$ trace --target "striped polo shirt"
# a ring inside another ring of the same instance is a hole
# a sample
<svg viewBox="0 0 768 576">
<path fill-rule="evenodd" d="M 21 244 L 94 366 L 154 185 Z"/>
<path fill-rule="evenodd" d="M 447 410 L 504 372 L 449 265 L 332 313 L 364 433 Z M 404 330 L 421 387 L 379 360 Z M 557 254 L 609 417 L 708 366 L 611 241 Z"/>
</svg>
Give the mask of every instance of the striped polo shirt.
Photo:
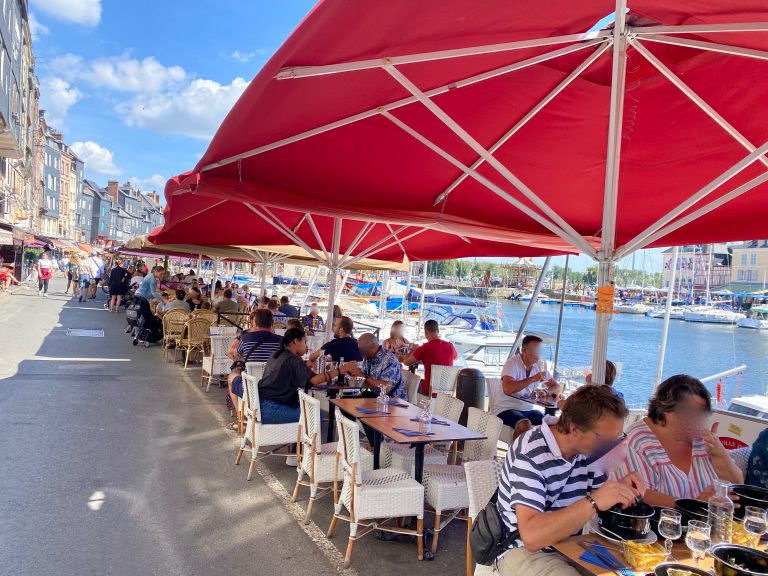
<svg viewBox="0 0 768 576">
<path fill-rule="evenodd" d="M 513 444 L 506 457 L 500 481 L 498 499 L 498 509 L 508 529 L 512 531 L 518 530 L 516 511 L 516 505 L 523 505 L 540 512 L 555 511 L 566 507 L 578 501 L 604 483 L 606 478 L 603 473 L 588 466 L 585 455 L 577 455 L 569 460 L 564 458 L 549 426 L 557 422 L 556 418 L 546 417 L 543 425 L 532 429 L 518 438 Z M 511 545 L 512 549 L 523 546 L 522 540 L 518 539 Z"/>
<path fill-rule="evenodd" d="M 687 474 L 671 462 L 669 456 L 657 437 L 643 419 L 634 424 L 627 430 L 626 449 L 626 460 L 612 473 L 612 477 L 621 478 L 630 471 L 636 472 L 643 480 L 647 488 L 675 498 L 695 498 L 710 486 L 718 478 L 703 441 L 699 439 L 692 440 L 692 457 L 691 466 Z"/>
<path fill-rule="evenodd" d="M 238 354 L 245 358 L 245 362 L 267 362 L 280 347 L 282 338 L 276 334 L 266 331 L 249 332 L 242 333 L 237 349 Z"/>
</svg>

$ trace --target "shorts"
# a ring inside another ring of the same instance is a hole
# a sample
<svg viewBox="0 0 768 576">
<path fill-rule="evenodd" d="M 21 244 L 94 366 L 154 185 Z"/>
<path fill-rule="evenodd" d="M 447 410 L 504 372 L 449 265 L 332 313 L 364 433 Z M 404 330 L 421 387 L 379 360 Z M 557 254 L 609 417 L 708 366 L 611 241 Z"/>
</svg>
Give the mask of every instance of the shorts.
<svg viewBox="0 0 768 576">
<path fill-rule="evenodd" d="M 78 280 L 78 285 L 81 289 L 89 287 L 91 281 L 90 277 L 85 276 L 81 276 Z"/>
<path fill-rule="evenodd" d="M 231 385 L 232 392 L 236 394 L 239 398 L 243 398 L 243 383 L 242 376 L 239 375 L 233 378 Z"/>
<path fill-rule="evenodd" d="M 109 295 L 112 296 L 122 296 L 124 293 L 121 286 L 117 285 L 119 286 L 110 286 L 109 289 Z"/>
</svg>

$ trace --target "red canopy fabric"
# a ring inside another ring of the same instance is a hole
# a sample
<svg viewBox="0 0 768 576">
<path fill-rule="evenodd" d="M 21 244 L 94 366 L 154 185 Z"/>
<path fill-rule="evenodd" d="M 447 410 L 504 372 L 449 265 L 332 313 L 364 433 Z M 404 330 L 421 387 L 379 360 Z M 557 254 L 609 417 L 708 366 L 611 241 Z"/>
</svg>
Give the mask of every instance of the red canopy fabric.
<svg viewBox="0 0 768 576">
<path fill-rule="evenodd" d="M 413 224 L 500 242 L 521 242 L 563 250 L 565 242 L 529 213 L 554 221 L 553 213 L 595 248 L 602 232 L 613 52 L 610 31 L 586 33 L 617 6 L 605 0 L 529 2 L 446 0 L 392 0 L 372 3 L 321 1 L 257 76 L 224 121 L 192 176 L 169 182 L 170 227 L 178 220 L 172 212 L 192 197 L 215 196 L 310 212 Z M 764 104 L 768 86 L 768 24 L 744 32 L 744 23 L 768 23 L 768 7 L 764 0 L 630 0 L 627 22 L 630 27 L 621 129 L 615 247 L 624 245 L 768 140 L 768 113 Z M 764 238 L 768 185 L 762 184 L 686 224 L 650 239 L 650 246 Z M 458 163 L 471 168 L 479 154 L 412 94 L 400 74 L 487 150 L 518 123 L 526 121 L 492 156 L 518 180 L 512 181 L 486 161 L 477 166 L 478 179 L 469 176 L 450 189 L 463 172 Z M 765 164 L 757 161 L 671 219 L 680 218 L 766 172 Z M 532 40 L 526 47 L 498 47 L 451 58 L 412 55 Z M 446 245 L 448 255 L 471 255 L 482 242 Z M 352 64 L 349 71 L 310 68 L 355 63 L 375 58 L 371 65 Z M 688 33 L 650 27 L 658 26 L 696 26 Z M 541 201 L 538 206 L 521 192 L 520 181 Z M 722 44 L 726 51 L 703 49 L 697 42 Z M 235 225 L 214 234 L 246 234 Z M 522 63 L 527 65 L 511 72 L 498 68 Z M 576 78 L 552 95 L 573 72 Z M 685 84 L 677 87 L 663 71 Z M 710 113 L 694 102 L 699 96 Z M 550 38 L 551 46 L 532 41 Z M 226 215 L 245 213 L 220 208 Z M 711 25 L 732 31 L 718 33 Z"/>
</svg>

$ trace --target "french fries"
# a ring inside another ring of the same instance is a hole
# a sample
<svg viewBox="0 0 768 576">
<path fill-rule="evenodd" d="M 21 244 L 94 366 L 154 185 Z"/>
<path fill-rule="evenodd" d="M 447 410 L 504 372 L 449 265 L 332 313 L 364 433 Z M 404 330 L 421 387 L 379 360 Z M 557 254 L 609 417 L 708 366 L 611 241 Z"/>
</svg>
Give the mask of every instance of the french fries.
<svg viewBox="0 0 768 576">
<path fill-rule="evenodd" d="M 732 543 L 742 545 L 749 546 L 750 542 L 750 536 L 744 528 L 743 523 L 734 521 L 732 525 Z"/>
<path fill-rule="evenodd" d="M 666 559 L 667 555 L 665 548 L 658 544 L 644 544 L 632 541 L 624 541 L 624 554 L 627 561 L 634 570 L 640 572 L 653 572 L 655 567 Z"/>
</svg>

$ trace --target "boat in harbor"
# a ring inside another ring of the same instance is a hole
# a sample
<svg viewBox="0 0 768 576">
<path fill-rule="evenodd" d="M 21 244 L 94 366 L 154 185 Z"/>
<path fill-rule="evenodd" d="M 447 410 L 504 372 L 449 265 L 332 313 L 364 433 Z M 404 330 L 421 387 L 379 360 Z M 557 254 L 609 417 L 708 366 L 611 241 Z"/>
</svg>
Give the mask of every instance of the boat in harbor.
<svg viewBox="0 0 768 576">
<path fill-rule="evenodd" d="M 679 306 L 672 306 L 670 310 L 670 319 L 684 320 L 684 315 L 686 308 Z M 665 315 L 665 307 L 659 307 L 653 308 L 646 312 L 646 316 L 652 318 L 663 319 Z"/>
<path fill-rule="evenodd" d="M 686 310 L 683 315 L 683 319 L 687 322 L 726 324 L 734 325 L 740 320 L 746 318 L 744 314 L 731 310 L 729 304 L 716 305 L 707 306 L 695 306 Z"/>
<path fill-rule="evenodd" d="M 633 314 L 644 315 L 653 309 L 651 307 L 642 303 L 621 303 L 615 305 L 614 308 L 615 311 L 626 314 Z"/>
<path fill-rule="evenodd" d="M 740 319 L 736 322 L 737 327 L 760 330 L 768 330 L 768 308 L 762 307 L 754 307 L 750 310 L 751 316 Z"/>
</svg>

